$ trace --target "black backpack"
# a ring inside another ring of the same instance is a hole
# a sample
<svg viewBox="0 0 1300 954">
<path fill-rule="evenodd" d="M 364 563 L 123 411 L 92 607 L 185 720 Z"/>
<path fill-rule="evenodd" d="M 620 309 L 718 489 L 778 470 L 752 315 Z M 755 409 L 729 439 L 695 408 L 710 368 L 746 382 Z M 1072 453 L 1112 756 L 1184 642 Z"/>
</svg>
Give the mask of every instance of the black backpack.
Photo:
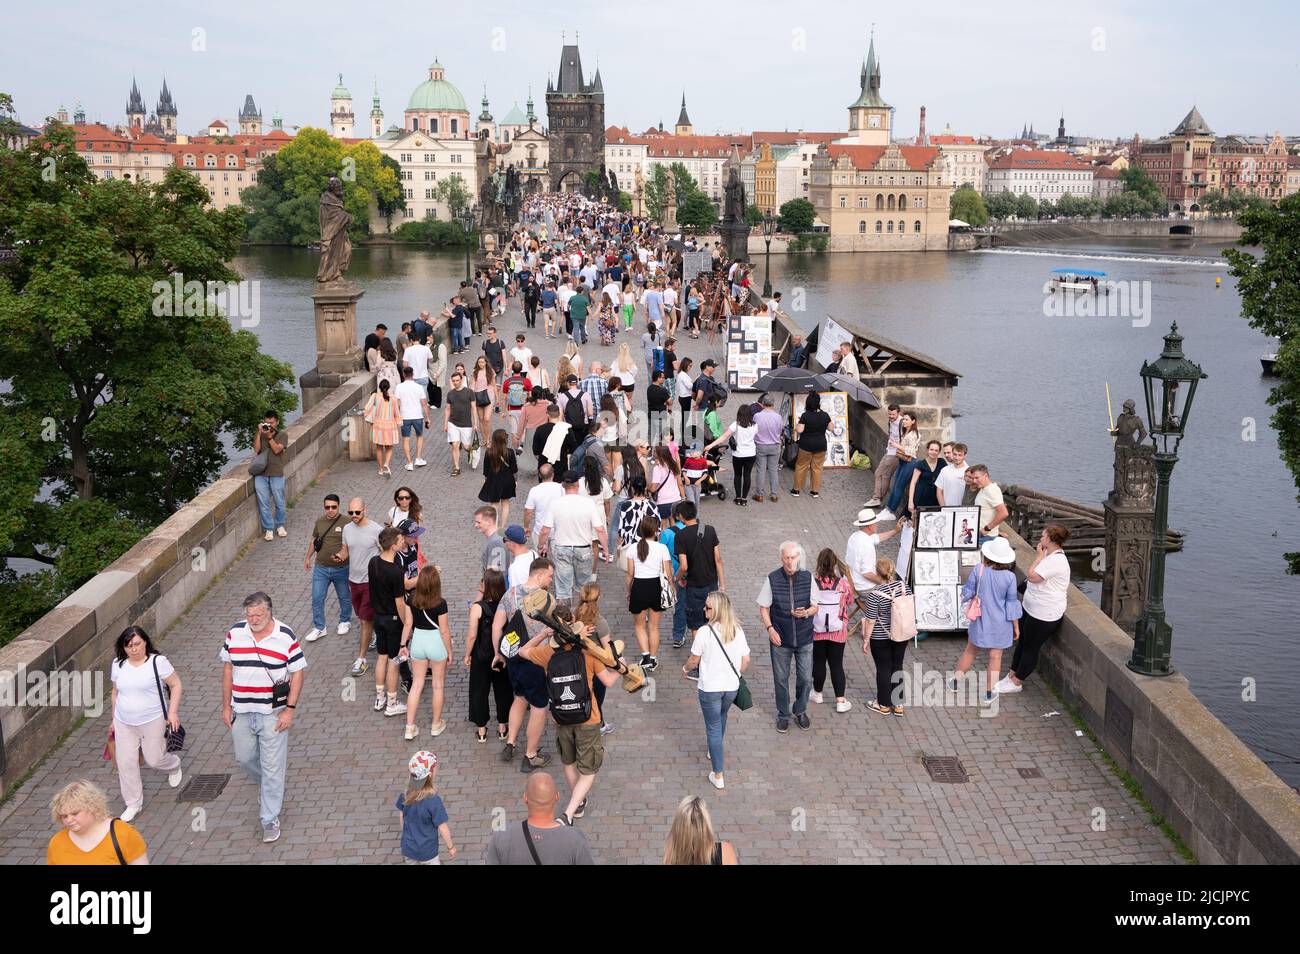
<svg viewBox="0 0 1300 954">
<path fill-rule="evenodd" d="M 585 432 L 588 421 L 582 401 L 583 392 L 578 388 L 576 395 L 566 392 L 568 399 L 565 406 L 564 415 L 565 421 L 580 432 Z"/>
<path fill-rule="evenodd" d="M 550 710 L 558 725 L 580 725 L 586 723 L 592 716 L 592 699 L 584 652 L 577 649 L 554 652 L 547 666 L 546 677 Z"/>
</svg>

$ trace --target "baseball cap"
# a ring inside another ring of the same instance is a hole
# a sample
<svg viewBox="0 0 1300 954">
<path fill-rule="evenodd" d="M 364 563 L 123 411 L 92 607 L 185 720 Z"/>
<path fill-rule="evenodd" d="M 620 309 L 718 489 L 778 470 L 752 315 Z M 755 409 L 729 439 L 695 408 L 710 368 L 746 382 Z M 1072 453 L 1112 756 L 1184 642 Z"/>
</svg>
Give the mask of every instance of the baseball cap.
<svg viewBox="0 0 1300 954">
<path fill-rule="evenodd" d="M 413 520 L 408 518 L 399 522 L 396 526 L 400 533 L 407 537 L 416 538 L 425 532 L 425 528 L 419 525 Z"/>
<path fill-rule="evenodd" d="M 517 524 L 508 526 L 504 533 L 504 539 L 515 544 L 524 544 L 527 539 L 525 531 L 523 527 Z"/>
<path fill-rule="evenodd" d="M 701 364 L 701 369 L 712 367 L 716 367 L 717 363 L 715 360 L 710 358 L 711 359 L 705 359 Z"/>
<path fill-rule="evenodd" d="M 437 755 L 427 750 L 422 750 L 415 753 L 408 762 L 408 769 L 411 776 L 417 780 L 423 780 L 429 776 L 438 763 Z"/>
</svg>

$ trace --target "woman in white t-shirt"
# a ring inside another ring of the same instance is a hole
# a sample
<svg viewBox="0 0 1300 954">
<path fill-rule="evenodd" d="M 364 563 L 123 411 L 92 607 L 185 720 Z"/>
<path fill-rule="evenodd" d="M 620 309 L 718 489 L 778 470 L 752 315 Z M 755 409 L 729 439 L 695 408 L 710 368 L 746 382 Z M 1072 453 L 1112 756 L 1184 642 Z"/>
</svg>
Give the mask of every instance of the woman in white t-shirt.
<svg viewBox="0 0 1300 954">
<path fill-rule="evenodd" d="M 734 435 L 736 446 L 732 453 L 732 465 L 734 473 L 734 500 L 737 506 L 747 506 L 752 472 L 756 461 L 756 438 L 757 426 L 754 422 L 752 407 L 748 404 L 741 404 L 737 411 L 736 420 L 723 431 L 718 438 L 704 448 L 705 452 L 725 443 Z M 762 495 L 756 495 L 753 500 L 761 503 Z"/>
<path fill-rule="evenodd" d="M 718 789 L 724 788 L 724 739 L 729 711 L 739 690 L 741 676 L 751 663 L 750 651 L 743 630 L 736 620 L 730 598 L 722 591 L 715 591 L 706 598 L 704 609 L 705 624 L 696 631 L 688 659 L 683 668 L 686 678 L 698 680 L 698 695 L 704 718 L 712 771 L 708 775 L 709 781 Z"/>
<path fill-rule="evenodd" d="M 115 745 L 115 759 L 125 809 L 119 817 L 128 823 L 143 809 L 143 791 L 140 770 L 140 752 L 149 767 L 167 772 L 169 785 L 174 788 L 179 785 L 183 775 L 179 756 L 166 750 L 165 729 L 176 731 L 180 728 L 179 710 L 182 693 L 181 681 L 168 659 L 157 652 L 145 630 L 138 626 L 128 626 L 117 639 L 110 674 L 112 683 L 111 706 L 113 722 L 111 736 Z"/>
<path fill-rule="evenodd" d="M 1057 524 L 1049 524 L 1043 530 L 1038 543 L 1036 557 L 1026 573 L 1027 585 L 1022 601 L 1023 613 L 1020 623 L 1020 639 L 1016 642 L 1012 663 L 1007 675 L 996 684 L 996 692 L 1000 694 L 1020 692 L 1024 681 L 1028 679 L 1036 667 L 1042 646 L 1059 630 L 1067 604 L 1070 581 L 1070 566 L 1062 548 L 1070 535 L 1069 529 Z"/>
<path fill-rule="evenodd" d="M 691 357 L 680 358 L 679 367 L 675 381 L 675 391 L 680 410 L 681 421 L 680 432 L 685 440 L 686 428 L 692 405 L 694 381 L 690 373 L 693 363 Z"/>
<path fill-rule="evenodd" d="M 657 654 L 659 643 L 659 619 L 665 608 L 662 597 L 663 580 L 671 581 L 673 577 L 671 558 L 666 546 L 657 540 L 660 522 L 655 515 L 647 515 L 638 526 L 638 543 L 624 551 L 629 611 L 634 619 L 636 639 L 642 654 L 640 663 L 645 670 L 652 671 L 657 668 Z"/>
</svg>

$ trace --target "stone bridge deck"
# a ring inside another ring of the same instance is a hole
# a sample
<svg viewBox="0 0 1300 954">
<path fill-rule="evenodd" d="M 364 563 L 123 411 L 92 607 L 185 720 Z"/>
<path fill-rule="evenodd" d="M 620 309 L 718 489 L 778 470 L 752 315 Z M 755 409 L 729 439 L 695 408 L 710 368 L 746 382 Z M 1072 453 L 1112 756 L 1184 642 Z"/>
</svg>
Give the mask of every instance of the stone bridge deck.
<svg viewBox="0 0 1300 954">
<path fill-rule="evenodd" d="M 601 863 L 656 863 L 675 807 L 685 793 L 705 794 L 720 837 L 733 841 L 743 863 L 1178 862 L 1172 847 L 1038 680 L 1004 701 L 992 719 L 966 706 L 913 704 L 903 718 L 877 716 L 864 705 L 874 694 L 874 666 L 851 639 L 846 661 L 852 712 L 836 715 L 832 705 L 810 706 L 812 730 L 776 734 L 770 665 L 754 602 L 763 575 L 778 565 L 777 546 L 788 537 L 802 542 L 812 558 L 823 545 L 842 553 L 867 484 L 862 471 L 827 471 L 822 495 L 740 507 L 708 499 L 702 517 L 720 532 L 729 586 L 757 654 L 748 675 L 757 704 L 748 712 L 733 711 L 727 733 L 727 790 L 718 793 L 709 785 L 706 743 L 694 685 L 679 674 L 687 650 L 673 651 L 666 619 L 654 696 L 610 690 L 607 715 L 616 726 L 582 826 Z M 277 617 L 303 635 L 310 627 L 310 576 L 301 568 L 307 540 L 325 492 L 364 496 L 372 514 L 385 512 L 397 485 L 410 483 L 426 504 L 426 552 L 442 566 L 458 660 L 463 652 L 468 601 L 474 597 L 481 540 L 471 526 L 480 480 L 469 470 L 453 481 L 439 428 L 425 455 L 431 465 L 409 474 L 378 478 L 373 463 L 345 463 L 322 475 L 289 512 L 287 540 L 257 541 L 160 643 L 184 680 L 183 720 L 188 728 L 185 773 L 233 773 L 223 795 L 202 807 L 179 802 L 161 774 L 145 769 L 146 808 L 136 820 L 155 863 L 392 863 L 400 860 L 394 799 L 405 783 L 405 761 L 418 747 L 432 748 L 441 760 L 440 785 L 462 861 L 480 863 L 495 821 L 522 817 L 523 774 L 498 760 L 499 743 L 476 744 L 467 713 L 467 671 L 458 664 L 448 671 L 445 735 L 403 742 L 403 720 L 371 712 L 371 673 L 354 682 L 348 675 L 357 637 L 336 635 L 337 604 L 327 597 L 330 635 L 304 649 L 310 666 L 292 738 L 282 840 L 266 847 L 259 838 L 256 791 L 239 770 L 219 710 L 219 651 L 226 627 L 241 617 L 241 598 L 257 588 L 273 594 Z M 116 775 L 100 756 L 109 725 L 108 713 L 82 723 L 0 810 L 0 863 L 41 863 L 50 833 L 49 799 L 59 787 L 80 776 L 97 781 L 120 811 Z M 634 646 L 621 572 L 601 564 L 602 607 L 618 635 Z M 953 637 L 933 637 L 908 652 L 907 669 L 950 670 L 963 645 Z M 935 783 L 921 763 L 922 755 L 959 756 L 971 777 L 966 784 Z M 559 342 L 542 340 L 539 331 L 527 336 L 553 373 Z M 512 300 L 510 316 L 497 322 L 508 344 L 522 323 Z M 682 351 L 699 360 L 722 349 L 690 340 Z M 583 356 L 608 362 L 615 352 L 591 343 Z M 530 479 L 524 479 L 513 512 L 519 516 Z M 564 786 L 558 759 L 547 770 Z M 556 755 L 549 726 L 543 750 Z"/>
</svg>

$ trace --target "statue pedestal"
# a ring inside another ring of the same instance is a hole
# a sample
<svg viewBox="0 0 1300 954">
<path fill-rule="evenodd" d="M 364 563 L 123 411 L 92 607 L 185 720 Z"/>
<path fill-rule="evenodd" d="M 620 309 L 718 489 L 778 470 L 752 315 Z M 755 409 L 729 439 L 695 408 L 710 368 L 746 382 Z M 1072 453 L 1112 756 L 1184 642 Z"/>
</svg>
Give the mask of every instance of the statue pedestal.
<svg viewBox="0 0 1300 954">
<path fill-rule="evenodd" d="M 322 399 L 329 390 L 339 386 L 362 367 L 362 349 L 357 340 L 356 325 L 356 304 L 365 292 L 360 287 L 344 279 L 318 284 L 313 296 L 317 350 L 317 366 L 302 376 L 299 381 L 303 396 L 303 410 L 308 410 Z"/>
<path fill-rule="evenodd" d="M 664 214 L 663 229 L 666 234 L 677 234 L 680 230 L 677 222 L 675 205 L 664 209 Z"/>
<path fill-rule="evenodd" d="M 748 239 L 750 231 L 750 226 L 742 222 L 724 222 L 719 227 L 720 232 L 727 257 L 730 261 L 748 261 Z"/>
<path fill-rule="evenodd" d="M 1154 532 L 1155 472 L 1152 446 L 1144 445 L 1117 445 L 1115 449 L 1114 488 L 1104 503 L 1105 525 L 1105 557 L 1101 609 L 1121 628 L 1132 635 L 1144 609 L 1147 597 L 1148 573 Z"/>
</svg>

